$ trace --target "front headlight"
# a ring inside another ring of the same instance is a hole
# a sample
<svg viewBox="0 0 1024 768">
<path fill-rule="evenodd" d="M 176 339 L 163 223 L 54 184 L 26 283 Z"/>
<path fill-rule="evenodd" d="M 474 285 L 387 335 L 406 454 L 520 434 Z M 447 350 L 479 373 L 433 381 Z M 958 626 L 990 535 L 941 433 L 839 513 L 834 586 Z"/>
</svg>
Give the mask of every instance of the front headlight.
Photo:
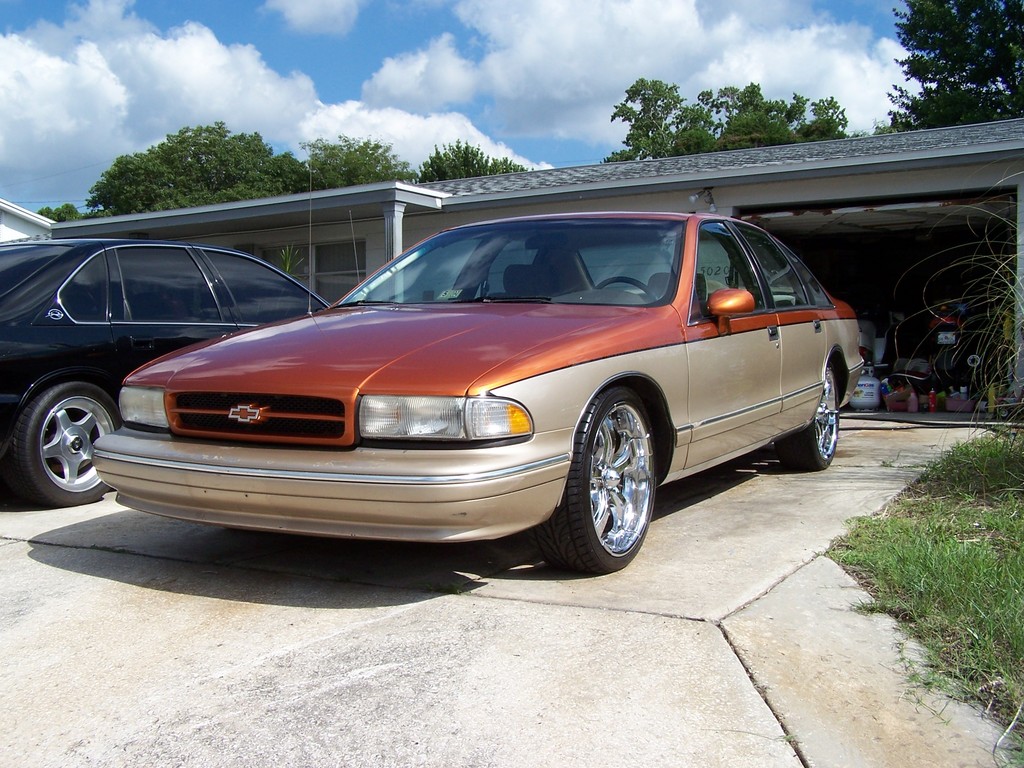
<svg viewBox="0 0 1024 768">
<path fill-rule="evenodd" d="M 381 396 L 370 395 L 362 397 L 359 410 L 360 435 L 366 439 L 484 440 L 526 436 L 532 433 L 532 421 L 526 409 L 514 402 L 498 398 L 476 398 L 417 396 Z"/>
<path fill-rule="evenodd" d="M 124 386 L 120 392 L 119 403 L 122 417 L 125 422 L 139 424 L 167 429 L 169 426 L 164 407 L 164 392 L 163 388 Z"/>
</svg>

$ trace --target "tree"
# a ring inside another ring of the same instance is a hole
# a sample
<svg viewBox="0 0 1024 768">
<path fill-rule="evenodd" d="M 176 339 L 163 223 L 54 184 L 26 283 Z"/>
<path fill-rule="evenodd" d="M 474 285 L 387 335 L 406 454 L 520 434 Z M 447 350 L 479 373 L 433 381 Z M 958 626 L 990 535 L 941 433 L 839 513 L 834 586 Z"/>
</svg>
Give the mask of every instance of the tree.
<svg viewBox="0 0 1024 768">
<path fill-rule="evenodd" d="M 920 83 L 920 93 L 896 85 L 890 98 L 896 108 L 890 115 L 893 126 L 900 130 L 958 125 L 1024 116 L 1024 95 L 1020 87 L 1024 74 L 1024 2 L 1020 0 L 906 0 L 906 10 L 896 10 L 898 39 L 910 54 L 899 62 L 907 79 Z"/>
<path fill-rule="evenodd" d="M 414 181 L 416 176 L 408 162 L 402 160 L 396 156 L 390 144 L 370 139 L 357 139 L 341 135 L 336 142 L 329 142 L 321 138 L 301 145 L 308 154 L 309 183 L 313 189 L 331 189 L 387 181 Z"/>
<path fill-rule="evenodd" d="M 304 165 L 290 153 L 276 154 L 258 133 L 232 134 L 221 121 L 211 126 L 187 127 L 144 152 L 118 157 L 91 189 L 87 205 L 96 213 L 107 215 L 129 214 L 243 200 L 301 191 L 307 185 Z"/>
<path fill-rule="evenodd" d="M 61 222 L 77 220 L 82 218 L 83 216 L 76 206 L 70 203 L 65 203 L 55 209 L 49 206 L 44 207 L 38 210 L 37 213 L 54 221 Z"/>
<path fill-rule="evenodd" d="M 630 126 L 623 143 L 628 149 L 615 151 L 605 162 L 666 157 L 676 155 L 676 141 L 683 115 L 681 111 L 685 100 L 679 93 L 679 86 L 661 81 L 639 78 L 626 90 L 626 99 L 617 105 L 611 117 L 612 121 L 620 120 Z"/>
<path fill-rule="evenodd" d="M 429 182 L 522 172 L 529 169 L 508 158 L 497 158 L 487 156 L 480 147 L 456 140 L 454 144 L 443 145 L 440 149 L 435 145 L 433 153 L 421 164 L 417 179 L 421 182 Z"/>
<path fill-rule="evenodd" d="M 676 85 L 640 78 L 626 92 L 626 99 L 615 107 L 612 117 L 627 123 L 630 127 L 624 142 L 627 148 L 611 154 L 605 162 L 675 156 L 722 150 L 765 146 L 844 137 L 848 121 L 842 108 L 832 96 L 810 103 L 806 97 L 794 94 L 792 101 L 765 99 L 759 84 L 752 83 L 743 88 L 728 86 L 717 91 L 705 90 L 698 95 L 695 103 L 689 104 L 680 96 Z M 806 119 L 809 106 L 813 119 Z"/>
<path fill-rule="evenodd" d="M 783 100 L 769 100 L 765 98 L 759 85 L 752 83 L 742 89 L 732 86 L 720 89 L 716 98 L 708 98 L 710 90 L 701 94 L 717 119 L 718 133 L 715 148 L 721 150 L 779 145 L 793 143 L 799 140 L 798 130 L 807 124 L 805 118 L 808 101 L 805 97 L 794 94 L 793 101 L 788 103 Z"/>
</svg>

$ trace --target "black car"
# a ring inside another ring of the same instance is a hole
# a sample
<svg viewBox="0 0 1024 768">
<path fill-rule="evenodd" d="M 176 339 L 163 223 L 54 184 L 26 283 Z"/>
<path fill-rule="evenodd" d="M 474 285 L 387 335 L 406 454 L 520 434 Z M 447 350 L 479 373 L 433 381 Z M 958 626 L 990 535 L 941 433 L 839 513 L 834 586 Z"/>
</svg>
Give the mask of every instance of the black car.
<svg viewBox="0 0 1024 768">
<path fill-rule="evenodd" d="M 0 245 L 0 474 L 14 494 L 47 506 L 71 506 L 97 500 L 106 490 L 92 465 L 93 441 L 121 425 L 116 397 L 124 377 L 138 366 L 172 350 L 249 327 L 320 310 L 327 304 L 291 276 L 248 254 L 207 245 L 135 240 L 48 240 Z"/>
</svg>

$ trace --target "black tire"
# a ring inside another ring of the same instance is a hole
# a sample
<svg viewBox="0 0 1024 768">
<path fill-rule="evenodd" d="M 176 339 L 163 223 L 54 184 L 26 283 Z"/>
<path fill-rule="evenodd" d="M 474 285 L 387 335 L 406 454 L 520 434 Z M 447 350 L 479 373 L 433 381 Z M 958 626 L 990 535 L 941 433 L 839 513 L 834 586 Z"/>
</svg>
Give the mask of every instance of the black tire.
<svg viewBox="0 0 1024 768">
<path fill-rule="evenodd" d="M 573 456 L 562 501 L 548 520 L 535 529 L 535 540 L 549 565 L 590 574 L 606 574 L 622 569 L 633 560 L 643 544 L 653 511 L 656 484 L 655 459 L 647 412 L 635 393 L 625 387 L 616 387 L 599 394 L 588 406 L 575 434 Z"/>
<path fill-rule="evenodd" d="M 781 463 L 788 468 L 803 471 L 822 471 L 831 465 L 838 445 L 839 429 L 838 393 L 836 387 L 836 379 L 832 366 L 830 365 L 825 369 L 824 386 L 814 418 L 804 429 L 775 442 L 776 453 Z"/>
<path fill-rule="evenodd" d="M 42 392 L 29 402 L 16 419 L 11 443 L 0 466 L 0 472 L 11 490 L 23 499 L 49 507 L 68 507 L 94 502 L 110 489 L 100 479 L 92 463 L 93 444 L 99 437 L 116 429 L 121 423 L 118 409 L 108 394 L 96 386 L 80 382 L 70 382 L 58 385 Z"/>
</svg>

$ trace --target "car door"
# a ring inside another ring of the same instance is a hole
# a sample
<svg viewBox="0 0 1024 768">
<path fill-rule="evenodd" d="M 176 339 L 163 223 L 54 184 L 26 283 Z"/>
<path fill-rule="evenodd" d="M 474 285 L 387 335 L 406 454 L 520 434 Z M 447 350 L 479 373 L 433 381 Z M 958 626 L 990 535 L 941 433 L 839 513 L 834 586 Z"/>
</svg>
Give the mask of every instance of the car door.
<svg viewBox="0 0 1024 768">
<path fill-rule="evenodd" d="M 798 260 L 766 232 L 749 225 L 737 224 L 736 228 L 751 251 L 755 264 L 759 268 L 769 296 L 769 300 L 776 312 L 780 333 L 781 361 L 782 428 L 786 429 L 799 426 L 811 418 L 820 399 L 826 353 L 827 339 L 823 322 L 827 319 L 826 308 L 814 307 L 814 299 L 800 274 Z"/>
<path fill-rule="evenodd" d="M 110 384 L 119 383 L 107 375 L 116 356 L 108 316 L 108 273 L 102 251 L 94 254 L 90 250 L 57 291 L 54 301 L 46 305 L 29 327 L 20 329 L 16 337 L 19 345 L 17 374 L 8 373 L 23 382 L 25 392 L 30 386 L 43 385 L 49 378 L 74 377 Z"/>
<path fill-rule="evenodd" d="M 234 331 L 238 328 L 217 301 L 208 278 L 186 246 L 141 244 L 120 246 L 107 252 L 111 263 L 112 295 L 118 297 L 112 316 L 113 333 L 125 375 L 138 366 L 161 355 L 193 343 L 221 336 Z"/>
<path fill-rule="evenodd" d="M 722 221 L 705 221 L 700 224 L 697 240 L 694 293 L 687 337 L 693 340 L 688 345 L 688 399 L 692 434 L 687 461 L 687 468 L 696 468 L 727 455 L 738 454 L 776 435 L 781 405 L 781 340 L 776 316 L 767 303 L 764 291 L 745 250 L 733 231 Z M 728 332 L 720 332 L 717 321 L 708 314 L 706 303 L 712 292 L 722 288 L 740 288 L 750 291 L 755 300 L 755 310 L 752 314 L 732 318 Z"/>
</svg>

